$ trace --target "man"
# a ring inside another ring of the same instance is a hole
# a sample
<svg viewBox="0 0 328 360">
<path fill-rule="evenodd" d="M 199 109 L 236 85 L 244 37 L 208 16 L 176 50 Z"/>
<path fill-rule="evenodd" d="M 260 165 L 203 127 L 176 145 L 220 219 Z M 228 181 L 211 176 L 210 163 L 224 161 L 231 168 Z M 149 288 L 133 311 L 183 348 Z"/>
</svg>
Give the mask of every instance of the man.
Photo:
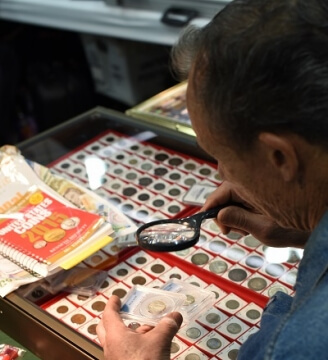
<svg viewBox="0 0 328 360">
<path fill-rule="evenodd" d="M 328 0 L 242 0 L 232 2 L 202 30 L 191 29 L 183 35 L 173 54 L 176 67 L 188 74 L 188 109 L 199 144 L 218 161 L 219 171 L 225 181 L 207 201 L 204 209 L 233 200 L 241 203 L 243 207 L 229 206 L 218 213 L 217 222 L 225 233 L 233 229 L 253 235 L 270 246 L 304 246 L 304 255 L 299 268 L 295 295 L 291 297 L 280 292 L 271 298 L 263 314 L 260 330 L 242 345 L 238 359 L 254 360 L 261 359 L 326 359 L 328 351 L 328 124 Z M 179 327 L 181 318 L 175 313 L 166 318 L 155 329 L 141 328 L 136 333 L 122 327 L 118 314 L 119 304 L 116 298 L 111 298 L 97 331 L 107 359 L 169 359 L 170 340 Z"/>
</svg>

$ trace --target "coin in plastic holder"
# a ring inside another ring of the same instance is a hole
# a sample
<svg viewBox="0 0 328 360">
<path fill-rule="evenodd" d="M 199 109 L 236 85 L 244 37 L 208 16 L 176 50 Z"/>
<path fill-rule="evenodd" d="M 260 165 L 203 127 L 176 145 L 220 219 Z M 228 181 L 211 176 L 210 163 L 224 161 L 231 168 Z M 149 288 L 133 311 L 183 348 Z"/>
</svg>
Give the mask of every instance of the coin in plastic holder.
<svg viewBox="0 0 328 360">
<path fill-rule="evenodd" d="M 234 316 L 232 316 L 225 322 L 215 329 L 219 332 L 219 333 L 231 339 L 236 339 L 248 330 L 250 327 L 245 323 L 241 320 Z"/>
<path fill-rule="evenodd" d="M 78 331 L 90 339 L 93 340 L 97 337 L 96 328 L 100 321 L 100 318 L 96 317 L 97 318 L 94 318 L 80 327 L 79 326 Z"/>
<path fill-rule="evenodd" d="M 127 285 L 131 287 L 135 285 L 148 285 L 153 279 L 144 272 L 141 270 L 139 270 L 135 272 L 127 278 L 122 281 Z"/>
<path fill-rule="evenodd" d="M 239 283 L 243 282 L 246 279 L 251 275 L 251 272 L 247 270 L 241 266 L 237 265 L 235 265 L 229 269 L 224 275 L 223 273 L 223 277 L 234 282 Z"/>
<path fill-rule="evenodd" d="M 218 309 L 217 310 L 214 306 L 204 313 L 199 317 L 198 316 L 197 321 L 208 328 L 213 329 L 215 328 L 228 319 L 228 316 Z"/>
<path fill-rule="evenodd" d="M 64 298 L 63 298 L 46 308 L 45 310 L 57 318 L 61 318 L 76 309 L 76 306 L 71 303 L 71 302 Z"/>
<path fill-rule="evenodd" d="M 271 297 L 275 295 L 277 291 L 280 291 L 290 295 L 293 292 L 292 289 L 291 289 L 277 281 L 273 283 L 267 288 L 262 292 L 262 295 L 269 297 Z"/>
<path fill-rule="evenodd" d="M 241 309 L 247 305 L 247 302 L 238 296 L 232 293 L 228 295 L 220 301 L 215 304 L 216 307 L 221 310 L 225 312 L 230 314 L 234 314 L 241 310 Z"/>
<path fill-rule="evenodd" d="M 238 338 L 237 341 L 242 344 L 247 340 L 250 336 L 259 331 L 259 328 L 255 326 L 253 326 Z"/>
<path fill-rule="evenodd" d="M 89 321 L 93 318 L 87 311 L 81 308 L 77 308 L 77 309 L 70 313 L 65 316 L 65 317 L 61 320 L 70 326 L 76 329 L 78 328 Z"/>
<path fill-rule="evenodd" d="M 151 262 L 154 261 L 154 258 L 150 255 L 145 252 L 146 251 L 141 250 L 140 251 L 128 258 L 126 261 L 129 265 L 139 268 L 142 268 Z"/>
<path fill-rule="evenodd" d="M 245 307 L 235 314 L 237 317 L 249 323 L 253 324 L 257 324 L 260 320 L 262 315 L 263 309 L 259 306 L 254 303 L 250 303 Z"/>
<path fill-rule="evenodd" d="M 195 343 L 205 335 L 209 333 L 209 332 L 206 328 L 194 321 L 188 324 L 180 329 L 177 334 L 178 337 L 181 338 L 189 343 Z"/>
<path fill-rule="evenodd" d="M 160 277 L 161 280 L 165 282 L 169 281 L 171 279 L 175 278 L 181 280 L 185 280 L 190 276 L 179 268 L 175 266 L 176 267 L 173 267 L 162 275 Z"/>
<path fill-rule="evenodd" d="M 229 344 L 229 345 L 216 355 L 218 359 L 223 360 L 237 360 L 238 353 L 241 345 L 240 344 L 236 342 L 233 342 Z"/>
<path fill-rule="evenodd" d="M 272 285 L 272 281 L 271 281 L 258 273 L 255 273 L 242 283 L 242 286 L 244 286 L 256 292 L 261 292 L 267 288 L 271 283 Z"/>
<path fill-rule="evenodd" d="M 181 312 L 183 316 L 185 322 L 191 321 L 197 317 L 200 313 L 209 309 L 213 304 L 215 300 L 215 297 L 212 291 L 208 291 L 194 286 L 183 281 L 172 279 L 163 285 L 162 289 L 171 292 L 179 293 L 180 294 L 184 294 L 186 298 L 181 308 Z"/>
<path fill-rule="evenodd" d="M 196 346 L 200 348 L 209 354 L 214 355 L 224 348 L 229 344 L 228 340 L 226 339 L 221 335 L 215 331 L 211 331 L 210 333 L 205 336 L 196 343 Z"/>
<path fill-rule="evenodd" d="M 110 296 L 114 295 L 118 296 L 122 302 L 127 295 L 130 289 L 128 286 L 123 283 L 117 283 L 117 284 L 111 287 L 104 292 L 103 293 L 105 296 L 109 298 Z"/>
<path fill-rule="evenodd" d="M 120 312 L 122 318 L 127 319 L 134 320 L 141 324 L 156 325 L 162 317 L 173 311 L 179 311 L 185 299 L 185 295 L 181 294 L 167 292 L 160 289 L 151 288 L 135 285 L 129 292 L 122 305 Z"/>
<path fill-rule="evenodd" d="M 175 336 L 172 341 L 171 344 L 170 355 L 171 353 L 171 358 L 176 356 L 180 354 L 188 348 L 188 345 L 181 340 Z"/>
<path fill-rule="evenodd" d="M 227 296 L 227 292 L 226 292 L 217 286 L 213 284 L 211 284 L 206 287 L 206 290 L 211 291 L 214 293 L 216 301 L 218 301 L 222 299 L 226 296 Z"/>
<path fill-rule="evenodd" d="M 208 286 L 208 283 L 207 283 L 195 275 L 190 275 L 185 281 L 185 282 L 194 286 L 197 287 L 204 289 Z"/>
</svg>

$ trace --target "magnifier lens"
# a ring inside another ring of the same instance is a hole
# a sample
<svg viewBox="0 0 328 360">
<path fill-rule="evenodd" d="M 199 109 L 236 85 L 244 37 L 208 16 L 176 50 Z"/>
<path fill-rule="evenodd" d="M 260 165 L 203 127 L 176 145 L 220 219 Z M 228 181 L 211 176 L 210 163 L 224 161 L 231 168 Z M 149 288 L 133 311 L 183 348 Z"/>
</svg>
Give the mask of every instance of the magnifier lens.
<svg viewBox="0 0 328 360">
<path fill-rule="evenodd" d="M 139 241 L 144 244 L 150 245 L 163 244 L 180 244 L 184 242 L 184 241 L 188 242 L 195 237 L 196 231 L 193 223 L 187 222 L 182 223 L 164 223 L 151 226 L 146 228 L 139 233 Z"/>
</svg>

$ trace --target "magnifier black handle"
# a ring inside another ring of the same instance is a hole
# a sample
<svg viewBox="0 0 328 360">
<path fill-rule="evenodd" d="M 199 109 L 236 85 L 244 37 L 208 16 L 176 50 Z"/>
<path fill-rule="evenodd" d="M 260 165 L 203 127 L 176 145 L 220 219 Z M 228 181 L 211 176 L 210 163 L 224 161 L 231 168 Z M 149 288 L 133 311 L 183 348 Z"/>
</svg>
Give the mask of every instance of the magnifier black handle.
<svg viewBox="0 0 328 360">
<path fill-rule="evenodd" d="M 229 206 L 236 206 L 241 207 L 243 206 L 239 203 L 230 202 L 225 204 L 219 205 L 215 207 L 205 211 L 198 214 L 201 220 L 209 219 L 211 218 L 215 218 L 220 210 L 221 210 Z"/>
</svg>

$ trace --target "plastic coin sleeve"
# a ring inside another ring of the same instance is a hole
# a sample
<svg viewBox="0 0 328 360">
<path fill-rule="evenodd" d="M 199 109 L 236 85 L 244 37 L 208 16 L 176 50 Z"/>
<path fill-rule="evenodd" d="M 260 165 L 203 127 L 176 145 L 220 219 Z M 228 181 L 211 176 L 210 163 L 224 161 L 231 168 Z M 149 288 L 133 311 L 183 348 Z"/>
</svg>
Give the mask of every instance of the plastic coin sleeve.
<svg viewBox="0 0 328 360">
<path fill-rule="evenodd" d="M 232 316 L 223 323 L 216 328 L 216 332 L 217 331 L 222 335 L 223 335 L 227 338 L 234 340 L 238 338 L 247 331 L 250 327 L 244 322 L 238 318 L 234 316 Z"/>
<path fill-rule="evenodd" d="M 62 318 L 61 320 L 71 327 L 77 329 L 81 326 L 89 321 L 93 318 L 91 314 L 82 308 L 77 308 Z"/>
<path fill-rule="evenodd" d="M 48 312 L 57 318 L 61 319 L 62 318 L 77 308 L 77 306 L 76 306 L 66 299 L 64 298 L 60 300 L 48 307 L 47 307 L 46 311 Z"/>
<path fill-rule="evenodd" d="M 204 327 L 198 323 L 194 321 L 193 321 L 184 326 L 178 331 L 177 336 L 185 341 L 190 344 L 194 344 L 200 339 L 204 336 L 210 332 Z"/>
<path fill-rule="evenodd" d="M 205 352 L 210 355 L 215 355 L 229 344 L 229 341 L 217 332 L 216 331 L 212 331 L 206 335 L 195 344 L 196 346 L 200 348 Z"/>
<path fill-rule="evenodd" d="M 137 285 L 131 288 L 122 304 L 120 312 L 122 318 L 124 319 L 133 320 L 141 324 L 155 325 L 167 314 L 180 309 L 185 300 L 185 296 L 181 294 L 169 292 L 159 289 L 150 288 Z"/>
<path fill-rule="evenodd" d="M 234 294 L 231 293 L 221 300 L 215 304 L 216 307 L 221 310 L 231 315 L 235 314 L 241 310 L 241 309 L 247 305 L 247 302 L 238 296 Z"/>
</svg>

